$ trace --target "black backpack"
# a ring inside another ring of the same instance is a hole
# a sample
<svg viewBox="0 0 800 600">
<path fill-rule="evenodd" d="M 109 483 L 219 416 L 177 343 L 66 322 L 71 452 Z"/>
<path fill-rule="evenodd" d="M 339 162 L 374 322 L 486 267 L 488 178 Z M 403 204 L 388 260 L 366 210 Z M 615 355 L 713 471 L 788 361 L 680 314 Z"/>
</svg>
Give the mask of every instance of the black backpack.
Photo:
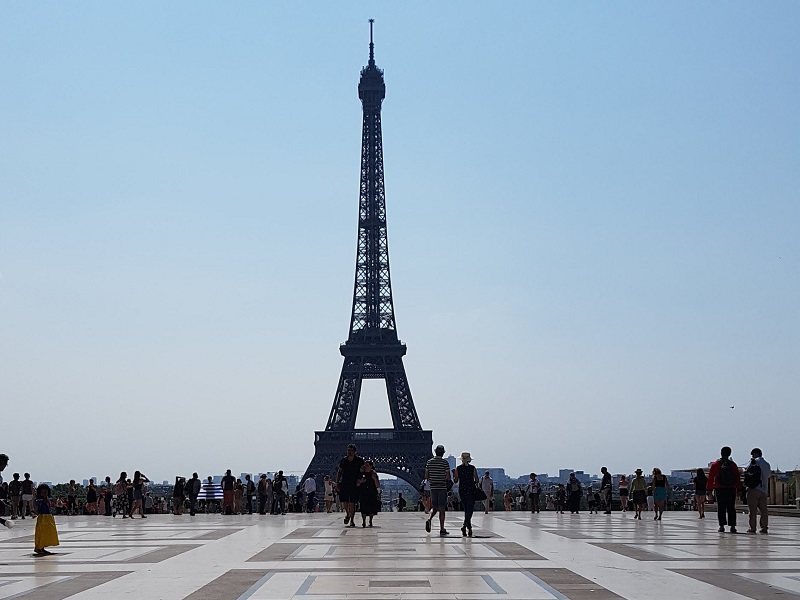
<svg viewBox="0 0 800 600">
<path fill-rule="evenodd" d="M 721 459 L 719 474 L 717 478 L 718 485 L 722 487 L 735 487 L 738 479 L 738 474 L 734 465 L 729 459 Z"/>
<path fill-rule="evenodd" d="M 748 488 L 758 488 L 761 484 L 762 474 L 761 467 L 754 463 L 749 465 L 743 476 L 744 485 Z"/>
</svg>

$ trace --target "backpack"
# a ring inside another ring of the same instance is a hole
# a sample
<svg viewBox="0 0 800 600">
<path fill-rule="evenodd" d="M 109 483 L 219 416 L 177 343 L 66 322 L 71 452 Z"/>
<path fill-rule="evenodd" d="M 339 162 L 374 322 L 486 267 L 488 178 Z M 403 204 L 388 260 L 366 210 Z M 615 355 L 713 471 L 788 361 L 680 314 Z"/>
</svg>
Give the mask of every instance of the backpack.
<svg viewBox="0 0 800 600">
<path fill-rule="evenodd" d="M 761 484 L 762 476 L 761 467 L 755 463 L 748 466 L 748 467 L 743 476 L 744 485 L 748 488 L 758 488 Z"/>
<path fill-rule="evenodd" d="M 736 487 L 738 476 L 736 469 L 731 461 L 727 459 L 721 459 L 719 473 L 717 479 L 718 485 L 722 487 Z"/>
</svg>

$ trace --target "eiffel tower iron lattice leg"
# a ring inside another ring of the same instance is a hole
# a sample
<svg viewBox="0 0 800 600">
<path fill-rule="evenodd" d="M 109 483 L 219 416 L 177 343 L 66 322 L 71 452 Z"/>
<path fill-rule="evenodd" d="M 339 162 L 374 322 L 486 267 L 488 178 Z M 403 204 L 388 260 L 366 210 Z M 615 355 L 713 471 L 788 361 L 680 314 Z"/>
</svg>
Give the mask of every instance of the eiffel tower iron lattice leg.
<svg viewBox="0 0 800 600">
<path fill-rule="evenodd" d="M 363 111 L 359 222 L 354 291 L 349 338 L 340 348 L 344 362 L 330 415 L 325 430 L 315 432 L 315 454 L 303 478 L 312 473 L 320 480 L 325 474 L 333 477 L 348 444 L 354 443 L 363 459 L 373 461 L 376 471 L 397 476 L 416 488 L 424 476 L 425 464 L 432 454 L 433 433 L 422 429 L 413 401 L 403 363 L 406 347 L 397 337 L 389 267 L 380 107 L 385 96 L 383 72 L 375 66 L 371 20 L 369 65 L 362 70 L 358 89 Z M 385 379 L 393 428 L 377 429 L 356 429 L 355 425 L 363 379 Z"/>
</svg>

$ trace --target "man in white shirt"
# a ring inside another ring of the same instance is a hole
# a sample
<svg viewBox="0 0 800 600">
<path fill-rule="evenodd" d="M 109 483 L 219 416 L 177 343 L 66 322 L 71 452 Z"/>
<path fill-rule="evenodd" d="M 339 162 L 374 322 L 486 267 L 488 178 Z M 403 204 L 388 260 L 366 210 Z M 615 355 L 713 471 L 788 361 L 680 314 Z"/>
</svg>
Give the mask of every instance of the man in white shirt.
<svg viewBox="0 0 800 600">
<path fill-rule="evenodd" d="M 756 522 L 757 518 L 756 511 L 760 512 L 760 531 L 763 535 L 768 533 L 768 511 L 769 481 L 771 474 L 771 465 L 763 458 L 763 454 L 761 448 L 753 448 L 751 452 L 751 466 L 746 470 L 744 480 L 747 488 L 746 496 L 749 512 L 749 526 L 748 533 L 752 534 L 756 533 Z M 752 470 L 752 466 L 756 466 L 760 471 L 760 480 L 757 486 L 750 487 L 748 473 Z"/>
<path fill-rule="evenodd" d="M 537 478 L 537 473 L 531 473 L 529 481 L 526 488 L 527 493 L 531 501 L 531 513 L 539 513 L 540 511 L 539 501 L 541 490 L 541 483 Z"/>
<path fill-rule="evenodd" d="M 311 513 L 315 512 L 316 502 L 316 490 L 317 488 L 314 474 L 312 472 L 304 482 L 304 491 L 307 501 L 307 512 Z"/>
</svg>

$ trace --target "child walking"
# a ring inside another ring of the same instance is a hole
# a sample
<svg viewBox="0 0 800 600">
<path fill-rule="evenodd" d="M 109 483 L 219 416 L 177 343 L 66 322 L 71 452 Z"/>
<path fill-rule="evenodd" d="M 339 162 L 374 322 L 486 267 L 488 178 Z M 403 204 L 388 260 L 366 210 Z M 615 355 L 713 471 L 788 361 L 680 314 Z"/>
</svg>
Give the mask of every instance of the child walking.
<svg viewBox="0 0 800 600">
<path fill-rule="evenodd" d="M 50 509 L 50 488 L 45 484 L 41 484 L 37 487 L 36 504 L 36 511 L 37 513 L 34 540 L 34 553 L 38 556 L 50 555 L 54 554 L 45 549 L 49 546 L 59 546 L 59 541 L 57 531 L 54 519 Z"/>
</svg>

